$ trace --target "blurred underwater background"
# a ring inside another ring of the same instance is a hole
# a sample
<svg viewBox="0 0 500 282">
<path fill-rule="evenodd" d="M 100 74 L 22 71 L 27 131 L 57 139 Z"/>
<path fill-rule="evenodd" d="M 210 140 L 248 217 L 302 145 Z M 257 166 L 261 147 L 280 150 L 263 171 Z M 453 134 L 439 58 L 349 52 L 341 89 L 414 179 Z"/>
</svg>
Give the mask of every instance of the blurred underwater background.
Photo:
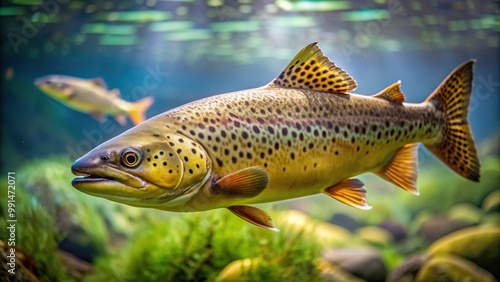
<svg viewBox="0 0 500 282">
<path fill-rule="evenodd" d="M 1 3 L 1 111 L 0 238 L 1 250 L 0 281 L 465 281 L 499 281 L 500 273 L 497 263 L 500 259 L 500 99 L 500 36 L 500 2 L 463 0 L 400 1 L 394 0 L 333 1 L 319 0 L 140 0 L 130 1 L 8 0 Z M 281 232 L 276 233 L 250 225 L 223 209 L 199 213 L 174 213 L 131 207 L 81 193 L 72 187 L 71 163 L 94 147 L 132 127 L 130 120 L 124 127 L 110 117 L 102 124 L 89 115 L 75 111 L 43 94 L 34 84 L 35 78 L 56 73 L 85 79 L 100 78 L 111 88 L 119 89 L 124 100 L 135 101 L 151 96 L 156 100 L 146 114 L 149 118 L 194 100 L 217 94 L 262 86 L 275 78 L 301 48 L 316 40 L 329 58 L 358 81 L 357 93 L 371 95 L 400 79 L 407 102 L 418 103 L 424 100 L 455 67 L 471 58 L 476 59 L 473 94 L 469 111 L 469 120 L 481 160 L 481 183 L 474 183 L 458 176 L 421 146 L 419 154 L 418 198 L 371 174 L 365 174 L 360 177 L 366 185 L 371 211 L 356 210 L 322 195 L 260 205 L 270 212 Z M 16 252 L 16 275 L 8 274 L 9 233 L 8 227 L 8 172 L 15 172 Z"/>
</svg>

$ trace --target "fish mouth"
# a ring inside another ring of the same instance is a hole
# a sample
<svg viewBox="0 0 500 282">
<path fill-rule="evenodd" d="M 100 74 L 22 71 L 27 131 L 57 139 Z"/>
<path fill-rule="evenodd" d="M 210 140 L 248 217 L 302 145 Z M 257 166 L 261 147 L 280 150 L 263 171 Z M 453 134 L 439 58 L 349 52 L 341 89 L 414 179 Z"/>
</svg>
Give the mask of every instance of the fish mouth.
<svg viewBox="0 0 500 282">
<path fill-rule="evenodd" d="M 104 192 L 107 188 L 111 188 L 115 189 L 120 188 L 132 188 L 139 189 L 147 187 L 147 182 L 131 174 L 110 166 L 100 167 L 80 167 L 78 161 L 72 166 L 73 175 L 80 176 L 73 179 L 72 184 L 76 189 L 89 191 L 94 190 L 97 192 L 97 188 L 100 192 Z"/>
</svg>

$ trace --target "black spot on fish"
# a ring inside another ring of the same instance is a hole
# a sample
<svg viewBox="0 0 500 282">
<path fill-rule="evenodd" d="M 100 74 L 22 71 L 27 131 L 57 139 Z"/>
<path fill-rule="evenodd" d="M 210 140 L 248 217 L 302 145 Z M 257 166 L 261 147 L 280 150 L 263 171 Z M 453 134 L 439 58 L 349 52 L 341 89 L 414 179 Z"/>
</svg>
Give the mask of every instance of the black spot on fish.
<svg viewBox="0 0 500 282">
<path fill-rule="evenodd" d="M 162 166 L 167 166 L 167 162 L 164 161 L 162 164 L 164 165 Z"/>
<path fill-rule="evenodd" d="M 282 133 L 285 137 L 288 133 L 288 130 L 285 126 L 283 129 L 282 127 Z"/>
<path fill-rule="evenodd" d="M 223 162 L 218 158 L 216 158 L 216 161 L 219 167 L 222 167 L 223 166 Z"/>
<path fill-rule="evenodd" d="M 184 157 L 185 162 L 188 162 L 188 158 L 189 157 L 185 156 Z"/>
<path fill-rule="evenodd" d="M 236 157 L 232 157 L 232 161 L 234 165 L 235 164 L 237 163 L 237 158 Z"/>
<path fill-rule="evenodd" d="M 158 134 L 153 134 L 153 137 L 160 137 L 160 135 Z"/>
</svg>

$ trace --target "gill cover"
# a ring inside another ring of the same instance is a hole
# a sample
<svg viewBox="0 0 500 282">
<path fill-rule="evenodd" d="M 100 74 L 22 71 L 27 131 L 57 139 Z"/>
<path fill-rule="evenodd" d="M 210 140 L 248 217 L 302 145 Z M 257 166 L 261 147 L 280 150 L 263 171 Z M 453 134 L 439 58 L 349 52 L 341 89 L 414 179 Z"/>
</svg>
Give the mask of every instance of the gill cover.
<svg viewBox="0 0 500 282">
<path fill-rule="evenodd" d="M 164 136 L 152 134 L 147 138 L 151 141 L 140 145 L 135 148 L 131 146 L 122 150 L 120 154 L 120 161 L 123 166 L 128 168 L 131 173 L 142 178 L 151 184 L 164 188 L 170 189 L 181 190 L 195 183 L 202 181 L 210 169 L 210 163 L 205 151 L 201 146 L 186 137 L 173 133 L 169 133 Z M 135 160 L 140 158 L 140 162 Z"/>
<path fill-rule="evenodd" d="M 172 133 L 165 136 L 166 140 L 160 142 L 164 146 L 155 146 L 155 142 L 150 145 L 145 145 L 143 149 L 145 153 L 144 160 L 144 169 L 149 170 L 154 177 L 156 185 L 164 187 L 171 187 L 177 189 L 182 189 L 197 183 L 201 182 L 210 171 L 210 161 L 204 149 L 199 144 L 184 136 Z"/>
</svg>

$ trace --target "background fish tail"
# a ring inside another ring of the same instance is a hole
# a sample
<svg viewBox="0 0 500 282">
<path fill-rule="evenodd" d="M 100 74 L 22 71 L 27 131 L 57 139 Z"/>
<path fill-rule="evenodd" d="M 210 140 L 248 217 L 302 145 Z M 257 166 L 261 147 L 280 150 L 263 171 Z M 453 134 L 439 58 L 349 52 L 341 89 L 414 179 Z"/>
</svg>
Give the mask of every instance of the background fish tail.
<svg viewBox="0 0 500 282">
<path fill-rule="evenodd" d="M 480 175 L 480 164 L 477 155 L 476 149 L 467 118 L 469 102 L 472 92 L 473 68 L 475 60 L 469 60 L 454 70 L 425 101 L 432 104 L 440 111 L 444 112 L 446 125 L 442 137 L 436 142 L 424 144 L 432 153 L 448 165 L 452 169 L 459 174 L 474 181 L 479 181 Z"/>
<path fill-rule="evenodd" d="M 145 98 L 134 103 L 133 103 L 131 111 L 129 113 L 130 118 L 135 125 L 142 123 L 145 119 L 145 113 L 147 110 L 152 104 L 154 100 L 152 97 L 147 97 Z"/>
</svg>

